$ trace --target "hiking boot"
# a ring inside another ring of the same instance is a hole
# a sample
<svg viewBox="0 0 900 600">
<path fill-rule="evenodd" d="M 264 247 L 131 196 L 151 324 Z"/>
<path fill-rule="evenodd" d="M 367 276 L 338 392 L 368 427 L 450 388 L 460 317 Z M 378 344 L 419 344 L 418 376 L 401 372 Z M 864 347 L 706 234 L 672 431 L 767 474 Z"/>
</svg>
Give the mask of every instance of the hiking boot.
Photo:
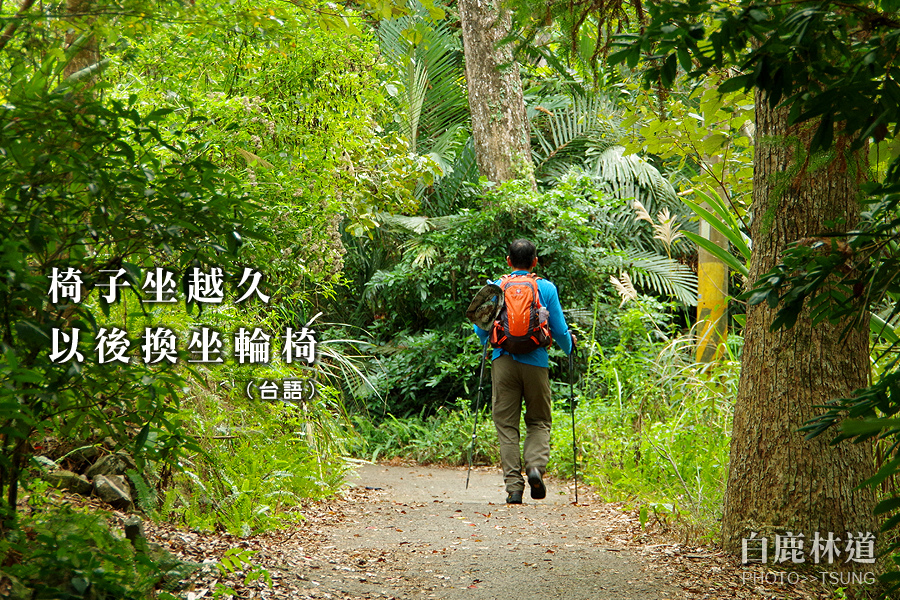
<svg viewBox="0 0 900 600">
<path fill-rule="evenodd" d="M 531 497 L 534 499 L 542 499 L 546 497 L 546 488 L 542 480 L 542 477 L 540 471 L 537 467 L 528 468 L 528 482 L 531 488 Z"/>
<path fill-rule="evenodd" d="M 515 491 L 513 492 L 509 492 L 506 501 L 507 504 L 522 504 L 523 491 Z"/>
</svg>

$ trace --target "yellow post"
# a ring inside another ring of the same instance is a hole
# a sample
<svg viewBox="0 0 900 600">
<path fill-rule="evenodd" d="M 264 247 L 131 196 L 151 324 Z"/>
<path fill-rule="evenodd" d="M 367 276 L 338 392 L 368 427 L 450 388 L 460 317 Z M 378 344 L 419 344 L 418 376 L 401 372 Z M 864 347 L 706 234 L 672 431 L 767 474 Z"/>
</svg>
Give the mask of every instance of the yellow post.
<svg viewBox="0 0 900 600">
<path fill-rule="evenodd" d="M 727 332 L 728 267 L 719 259 L 701 247 L 698 254 L 698 292 L 697 319 L 698 341 L 695 359 L 699 362 L 713 362 L 719 357 L 718 347 L 726 340 Z M 700 220 L 700 235 L 723 248 L 728 248 L 727 238 L 713 228 L 705 221 Z"/>
</svg>

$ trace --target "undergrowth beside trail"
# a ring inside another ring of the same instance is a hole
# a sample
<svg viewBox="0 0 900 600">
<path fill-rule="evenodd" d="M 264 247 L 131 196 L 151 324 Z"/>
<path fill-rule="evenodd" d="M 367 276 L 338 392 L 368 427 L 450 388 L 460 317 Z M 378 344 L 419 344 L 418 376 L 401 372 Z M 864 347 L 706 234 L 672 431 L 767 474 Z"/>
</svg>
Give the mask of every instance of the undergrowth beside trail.
<svg viewBox="0 0 900 600">
<path fill-rule="evenodd" d="M 350 450 L 354 456 L 373 461 L 401 458 L 424 464 L 436 463 L 456 466 L 467 464 L 472 447 L 472 434 L 476 425 L 474 403 L 458 398 L 455 408 L 442 407 L 433 416 L 416 415 L 400 419 L 389 415 L 378 424 L 374 424 L 370 418 L 360 415 L 351 418 L 359 436 L 351 441 Z M 482 465 L 499 463 L 499 449 L 496 443 L 496 435 L 489 412 L 486 408 L 490 401 L 489 397 L 484 399 L 478 415 L 473 464 Z"/>
</svg>

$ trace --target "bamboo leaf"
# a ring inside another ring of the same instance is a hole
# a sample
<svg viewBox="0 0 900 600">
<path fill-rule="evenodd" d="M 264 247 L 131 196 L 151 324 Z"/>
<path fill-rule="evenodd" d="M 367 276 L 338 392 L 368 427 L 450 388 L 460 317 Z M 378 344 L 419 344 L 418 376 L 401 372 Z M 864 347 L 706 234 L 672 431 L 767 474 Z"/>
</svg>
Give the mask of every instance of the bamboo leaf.
<svg viewBox="0 0 900 600">
<path fill-rule="evenodd" d="M 727 238 L 730 242 L 746 260 L 749 260 L 751 252 L 749 247 L 743 239 L 740 231 L 733 228 L 724 222 L 720 218 L 698 204 L 682 197 L 682 201 L 711 226 Z"/>
<path fill-rule="evenodd" d="M 708 240 L 697 234 L 690 232 L 683 232 L 686 237 L 724 262 L 733 270 L 739 273 L 745 277 L 749 277 L 749 271 L 746 265 L 741 263 L 736 257 L 727 250 Z"/>
</svg>

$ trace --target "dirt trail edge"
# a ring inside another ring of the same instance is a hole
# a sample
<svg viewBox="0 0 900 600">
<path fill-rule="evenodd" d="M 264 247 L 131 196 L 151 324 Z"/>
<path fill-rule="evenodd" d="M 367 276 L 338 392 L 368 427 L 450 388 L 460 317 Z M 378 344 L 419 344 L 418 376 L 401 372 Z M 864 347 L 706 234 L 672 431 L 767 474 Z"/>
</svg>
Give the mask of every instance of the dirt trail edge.
<svg viewBox="0 0 900 600">
<path fill-rule="evenodd" d="M 676 597 L 676 592 L 631 549 L 624 547 L 623 531 L 609 518 L 616 509 L 591 501 L 589 494 L 580 494 L 580 505 L 571 505 L 570 490 L 548 480 L 548 498 L 537 501 L 530 499 L 526 490 L 524 505 L 506 505 L 502 478 L 496 469 L 472 471 L 469 488 L 465 490 L 466 470 L 362 465 L 350 482 L 366 491 L 369 499 L 344 510 L 345 518 L 319 529 L 328 539 L 324 546 L 358 554 L 361 571 L 321 570 L 321 575 L 310 573 L 310 592 L 342 598 L 429 598 L 502 600 L 526 596 L 533 598 L 579 600 L 614 598 L 621 600 L 664 600 Z"/>
</svg>

